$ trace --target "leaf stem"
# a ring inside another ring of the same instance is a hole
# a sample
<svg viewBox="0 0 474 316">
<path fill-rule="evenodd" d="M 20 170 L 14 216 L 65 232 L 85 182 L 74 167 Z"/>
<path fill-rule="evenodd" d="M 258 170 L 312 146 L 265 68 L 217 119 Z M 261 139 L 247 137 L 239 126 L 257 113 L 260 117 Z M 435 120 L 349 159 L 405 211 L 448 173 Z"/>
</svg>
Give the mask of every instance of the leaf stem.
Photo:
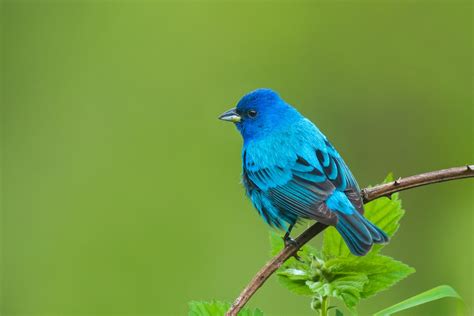
<svg viewBox="0 0 474 316">
<path fill-rule="evenodd" d="M 321 308 L 321 316 L 328 316 L 329 301 L 329 297 L 328 296 L 324 296 L 322 297 Z"/>
</svg>

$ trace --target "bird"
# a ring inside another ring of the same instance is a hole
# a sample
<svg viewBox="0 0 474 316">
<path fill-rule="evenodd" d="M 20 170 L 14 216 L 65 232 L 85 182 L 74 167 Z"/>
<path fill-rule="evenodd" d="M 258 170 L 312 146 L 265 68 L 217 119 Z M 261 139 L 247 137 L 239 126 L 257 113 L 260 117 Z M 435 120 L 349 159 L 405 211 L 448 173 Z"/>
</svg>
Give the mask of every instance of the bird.
<svg viewBox="0 0 474 316">
<path fill-rule="evenodd" d="M 356 256 L 365 256 L 375 244 L 383 244 L 389 241 L 387 234 L 364 217 L 364 206 L 360 188 L 350 170 L 339 153 L 317 126 L 301 114 L 291 105 L 283 100 L 276 91 L 265 88 L 261 88 L 245 94 L 235 107 L 223 113 L 218 118 L 235 124 L 243 139 L 242 154 L 242 181 L 246 194 L 264 221 L 272 227 L 286 232 L 283 237 L 285 244 L 296 242 L 290 237 L 292 227 L 304 220 L 314 220 L 334 227 L 341 236 L 352 254 Z"/>
</svg>

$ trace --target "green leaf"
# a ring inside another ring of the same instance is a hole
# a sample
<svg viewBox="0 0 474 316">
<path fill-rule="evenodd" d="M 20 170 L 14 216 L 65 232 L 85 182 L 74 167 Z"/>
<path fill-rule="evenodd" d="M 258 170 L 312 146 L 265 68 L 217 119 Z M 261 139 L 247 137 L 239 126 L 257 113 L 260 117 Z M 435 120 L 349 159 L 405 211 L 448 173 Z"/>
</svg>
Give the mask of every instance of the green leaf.
<svg viewBox="0 0 474 316">
<path fill-rule="evenodd" d="M 283 264 L 277 272 L 280 283 L 292 292 L 299 295 L 314 296 L 312 305 L 316 306 L 321 297 L 335 297 L 341 299 L 350 310 L 355 312 L 355 307 L 360 301 L 390 287 L 415 271 L 412 267 L 388 257 L 378 254 L 383 245 L 376 245 L 369 254 L 363 257 L 357 257 L 352 255 L 339 234 L 334 227 L 329 227 L 324 234 L 323 248 L 321 252 L 307 245 L 298 252 L 299 259 L 291 258 Z M 391 237 L 399 227 L 399 221 L 404 214 L 398 194 L 394 194 L 389 198 L 381 198 L 365 205 L 365 216 L 371 221 L 386 232 Z M 272 249 L 272 254 L 278 253 L 284 246 L 281 236 L 272 231 L 270 238 Z M 393 176 L 389 175 L 384 182 L 392 181 Z"/>
<path fill-rule="evenodd" d="M 361 299 L 361 295 L 360 294 L 363 290 L 364 285 L 368 282 L 368 278 L 364 274 L 358 273 L 345 273 L 337 276 L 329 282 L 319 281 L 315 282 L 309 281 L 306 282 L 307 285 L 314 294 L 321 297 L 330 296 L 340 298 L 348 308 L 353 309 Z"/>
<path fill-rule="evenodd" d="M 278 276 L 278 279 L 281 285 L 282 285 L 286 288 L 291 292 L 298 295 L 305 296 L 313 296 L 314 294 L 309 288 L 306 284 L 306 280 L 292 280 L 288 278 L 280 276 Z"/>
<path fill-rule="evenodd" d="M 385 197 L 380 198 L 366 204 L 365 209 L 365 216 L 374 224 L 387 233 L 388 236 L 392 237 L 396 232 L 399 228 L 401 219 L 405 213 L 405 211 L 402 207 L 402 203 L 397 194 L 394 194 L 390 199 Z M 385 245 L 375 245 L 369 254 L 375 254 L 379 252 Z"/>
<path fill-rule="evenodd" d="M 365 204 L 364 208 L 365 210 L 364 216 L 370 221 L 376 225 L 390 236 L 393 236 L 399 227 L 399 222 L 405 212 L 402 208 L 398 194 L 393 194 L 390 199 L 385 197 L 380 198 Z M 340 235 L 334 227 L 329 227 L 324 234 L 322 253 L 326 259 L 344 256 L 355 257 L 351 253 Z M 372 255 L 377 254 L 384 245 L 375 245 L 368 255 Z M 384 183 L 389 182 L 393 180 L 393 176 L 390 173 L 384 181 Z"/>
<path fill-rule="evenodd" d="M 348 248 L 340 235 L 335 228 L 331 226 L 326 229 L 324 233 L 323 242 L 322 252 L 323 252 L 325 258 L 330 258 L 350 255 L 350 252 Z"/>
<path fill-rule="evenodd" d="M 377 254 L 377 255 L 361 257 L 343 257 L 331 259 L 325 262 L 325 267 L 330 274 L 334 275 L 350 273 L 357 273 L 365 275 L 369 281 L 364 286 L 360 294 L 361 298 L 366 298 L 386 289 L 415 272 L 413 268 L 405 264 L 390 257 Z"/>
<path fill-rule="evenodd" d="M 277 274 L 279 282 L 290 291 L 298 295 L 308 296 L 312 296 L 313 292 L 307 287 L 306 282 L 308 280 L 313 280 L 318 272 L 318 268 L 322 266 L 323 262 L 315 256 L 319 253 L 316 250 L 309 246 L 305 246 L 298 252 L 299 260 L 296 260 L 294 257 L 289 259 L 278 269 Z"/>
<path fill-rule="evenodd" d="M 355 275 L 350 275 L 339 278 L 332 282 L 331 284 L 334 289 L 332 295 L 333 296 L 340 298 L 349 309 L 353 310 L 354 308 L 359 302 L 361 298 L 360 294 L 368 280 L 367 276 L 362 274 L 353 274 Z"/>
<path fill-rule="evenodd" d="M 309 272 L 307 270 L 303 269 L 291 268 L 287 268 L 289 269 L 284 269 L 278 272 L 278 275 L 287 277 L 288 279 L 293 280 L 307 280 L 312 277 L 311 276 Z"/>
<path fill-rule="evenodd" d="M 227 310 L 230 308 L 231 304 L 227 302 L 223 302 L 214 300 L 210 302 L 194 301 L 189 302 L 189 309 L 188 316 L 224 316 Z M 258 309 L 256 309 L 253 311 L 248 308 L 244 308 L 237 314 L 240 316 L 262 316 L 264 315 L 262 311 Z"/>
<path fill-rule="evenodd" d="M 281 236 L 276 232 L 272 230 L 271 230 L 269 235 L 271 250 L 271 256 L 274 256 L 278 254 L 284 247 L 284 242 L 282 236 Z"/>
<path fill-rule="evenodd" d="M 436 300 L 449 297 L 455 298 L 462 302 L 463 302 L 462 298 L 459 295 L 452 287 L 446 285 L 442 285 L 429 290 L 414 296 L 399 303 L 385 309 L 374 314 L 374 316 L 386 316 L 423 304 Z"/>
</svg>

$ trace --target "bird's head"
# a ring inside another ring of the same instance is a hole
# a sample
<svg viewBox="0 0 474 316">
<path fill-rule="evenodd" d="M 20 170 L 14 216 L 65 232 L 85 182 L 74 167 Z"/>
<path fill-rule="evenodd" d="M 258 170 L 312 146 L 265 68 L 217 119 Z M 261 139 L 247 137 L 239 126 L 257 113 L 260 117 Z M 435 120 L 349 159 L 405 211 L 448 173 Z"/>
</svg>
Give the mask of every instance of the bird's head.
<svg viewBox="0 0 474 316">
<path fill-rule="evenodd" d="M 293 107 L 288 104 L 274 91 L 270 89 L 258 89 L 247 94 L 241 98 L 236 107 L 229 110 L 218 117 L 222 120 L 233 122 L 242 135 L 245 141 L 267 136 L 275 132 L 286 128 L 297 120 L 302 117 Z"/>
</svg>

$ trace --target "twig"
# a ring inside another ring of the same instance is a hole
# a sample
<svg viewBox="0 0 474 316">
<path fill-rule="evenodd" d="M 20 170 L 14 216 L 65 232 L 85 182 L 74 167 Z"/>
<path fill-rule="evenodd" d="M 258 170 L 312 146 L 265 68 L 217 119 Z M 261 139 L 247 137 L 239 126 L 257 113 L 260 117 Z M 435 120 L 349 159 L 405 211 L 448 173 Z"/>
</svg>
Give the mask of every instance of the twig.
<svg viewBox="0 0 474 316">
<path fill-rule="evenodd" d="M 302 246 L 325 229 L 327 225 L 317 222 L 311 226 L 295 239 L 295 243 L 288 244 L 282 251 L 265 264 L 244 289 L 234 302 L 226 314 L 226 316 L 235 316 L 240 311 L 253 295 L 264 283 L 286 260 L 295 255 Z M 435 183 L 464 178 L 474 177 L 474 164 L 461 167 L 457 167 L 425 173 L 404 178 L 400 178 L 395 181 L 369 188 L 365 188 L 361 192 L 364 202 L 365 203 L 383 196 L 389 196 L 394 193 L 412 188 Z"/>
</svg>

